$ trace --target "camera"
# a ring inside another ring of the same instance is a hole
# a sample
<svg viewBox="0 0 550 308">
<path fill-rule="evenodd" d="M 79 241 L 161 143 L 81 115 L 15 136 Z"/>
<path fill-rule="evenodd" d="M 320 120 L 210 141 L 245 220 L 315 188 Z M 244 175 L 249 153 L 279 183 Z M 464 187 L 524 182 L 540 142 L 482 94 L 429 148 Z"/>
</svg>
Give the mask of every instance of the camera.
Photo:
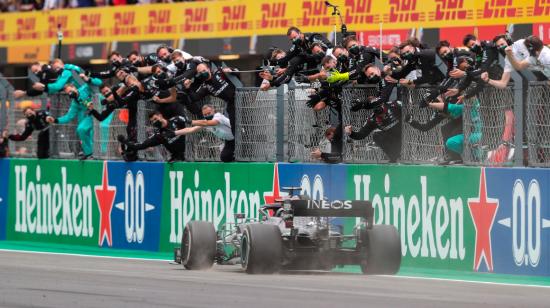
<svg viewBox="0 0 550 308">
<path fill-rule="evenodd" d="M 398 57 L 393 57 L 389 59 L 388 60 L 385 64 L 389 66 L 390 67 L 392 72 L 398 73 L 398 72 L 402 71 L 403 67 L 403 63 L 401 59 Z"/>
</svg>

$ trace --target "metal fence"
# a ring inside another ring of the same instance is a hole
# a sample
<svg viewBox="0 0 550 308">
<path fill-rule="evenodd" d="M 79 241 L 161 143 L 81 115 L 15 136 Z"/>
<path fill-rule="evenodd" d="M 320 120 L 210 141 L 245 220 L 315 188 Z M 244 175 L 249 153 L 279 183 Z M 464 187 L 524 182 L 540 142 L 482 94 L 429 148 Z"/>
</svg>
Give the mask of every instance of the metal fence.
<svg viewBox="0 0 550 308">
<path fill-rule="evenodd" d="M 356 129 L 360 128 L 371 114 L 371 110 L 349 111 L 355 99 L 363 99 L 376 94 L 376 87 L 358 86 L 343 87 L 341 95 L 342 103 L 341 116 L 330 107 L 315 113 L 306 103 L 316 86 L 291 84 L 267 91 L 261 91 L 257 88 L 238 88 L 236 92 L 236 159 L 240 161 L 272 161 L 315 162 L 310 153 L 323 141 L 326 128 L 336 127 L 341 117 L 342 127 L 350 125 Z M 465 164 L 495 166 L 518 164 L 522 161 L 522 149 L 517 148 L 525 144 L 529 166 L 550 166 L 550 87 L 547 82 L 531 82 L 523 91 L 525 97 L 518 96 L 517 86 L 500 90 L 488 86 L 476 96 L 465 101 L 463 107 L 463 158 Z M 17 99 L 13 99 L 13 89 L 5 80 L 0 78 L 0 124 L 7 126 L 11 133 L 21 131 L 24 126 L 22 107 L 27 105 L 47 107 L 55 118 L 65 114 L 70 104 L 70 99 L 63 94 Z M 445 152 L 445 142 L 441 130 L 448 120 L 444 120 L 433 128 L 425 132 L 414 129 L 408 123 L 403 123 L 401 162 L 433 164 L 443 160 Z M 126 135 L 126 110 L 117 110 L 103 122 L 94 121 L 94 158 L 115 160 L 121 158 L 117 135 Z M 344 136 L 343 151 L 343 161 L 350 163 L 386 163 L 387 159 L 382 150 L 373 142 L 372 134 L 363 140 L 351 140 Z M 50 129 L 50 153 L 52 157 L 65 158 L 74 158 L 81 149 L 80 142 L 76 135 L 76 123 L 63 125 L 52 125 Z M 204 131 L 187 136 L 186 161 L 219 161 L 220 150 L 223 142 L 210 133 Z M 420 108 L 419 104 L 427 95 L 429 88 L 419 87 L 414 89 L 400 88 L 397 96 L 403 103 L 403 116 L 409 116 L 421 123 L 428 122 L 433 112 L 430 108 Z M 149 101 L 139 101 L 138 106 L 138 140 L 145 140 L 152 132 L 146 115 L 156 107 Z M 36 155 L 36 131 L 26 142 L 10 142 L 11 156 L 32 157 Z M 139 152 L 141 160 L 163 160 L 169 156 L 162 146 Z M 225 110 L 225 102 L 216 98 L 209 98 L 202 103 L 212 103 L 219 112 Z M 100 110 L 99 97 L 95 96 L 95 106 Z"/>
<path fill-rule="evenodd" d="M 546 82 L 532 82 L 529 84 L 528 93 L 527 118 L 526 125 L 528 145 L 528 162 L 530 166 L 537 166 L 546 167 L 550 166 L 550 85 Z"/>
</svg>

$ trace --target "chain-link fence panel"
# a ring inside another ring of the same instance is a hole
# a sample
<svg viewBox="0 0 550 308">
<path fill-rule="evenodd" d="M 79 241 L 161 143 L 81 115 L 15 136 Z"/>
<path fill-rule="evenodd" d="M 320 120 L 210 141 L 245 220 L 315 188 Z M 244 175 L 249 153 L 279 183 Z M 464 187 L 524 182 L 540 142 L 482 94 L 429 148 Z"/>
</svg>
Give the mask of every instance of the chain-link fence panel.
<svg viewBox="0 0 550 308">
<path fill-rule="evenodd" d="M 224 141 L 205 129 L 192 134 L 186 135 L 186 150 L 185 157 L 187 161 L 220 161 L 220 154 L 224 145 Z M 209 96 L 201 101 L 199 105 L 202 106 L 209 104 L 213 106 L 217 112 L 223 113 L 227 115 L 224 111 L 225 111 L 226 102 L 219 98 L 213 96 Z M 194 120 L 199 119 L 200 118 L 186 110 L 186 116 Z"/>
<path fill-rule="evenodd" d="M 30 107 L 37 111 L 45 108 L 47 104 L 47 97 L 43 95 L 35 97 L 29 97 L 25 96 L 21 98 L 15 99 L 11 92 L 9 96 L 8 121 L 8 131 L 12 134 L 22 134 L 27 123 L 27 120 L 23 113 L 24 108 Z M 10 141 L 9 148 L 10 155 L 14 157 L 37 157 L 37 149 L 38 135 L 42 131 L 34 130 L 30 136 L 25 141 Z"/>
<path fill-rule="evenodd" d="M 377 96 L 377 86 L 355 86 L 353 87 L 344 87 L 342 92 L 343 114 L 343 126 L 351 125 L 354 130 L 360 129 L 371 115 L 373 111 L 362 109 L 356 112 L 349 111 L 354 101 L 358 99 L 364 101 L 370 96 Z M 387 159 L 382 149 L 375 144 L 373 140 L 372 133 L 364 139 L 360 140 L 353 140 L 348 137 L 344 137 L 343 158 L 345 162 L 352 163 L 380 163 Z"/>
<path fill-rule="evenodd" d="M 122 159 L 122 153 L 120 145 L 117 139 L 118 135 L 126 136 L 127 119 L 128 113 L 127 109 L 117 109 L 101 122 L 94 119 L 94 155 L 96 159 L 107 160 L 118 160 Z M 100 113 L 102 108 L 98 108 Z"/>
<path fill-rule="evenodd" d="M 498 166 L 507 164 L 512 162 L 514 149 L 514 115 L 513 113 L 514 97 L 512 88 L 500 89 L 492 87 L 487 87 L 475 97 L 465 100 L 463 113 L 464 147 L 463 157 L 465 164 L 474 165 L 479 165 Z"/>
<path fill-rule="evenodd" d="M 337 117 L 337 114 L 330 115 L 335 110 L 327 106 L 324 110 L 316 111 L 306 105 L 306 103 L 310 98 L 308 97 L 316 92 L 315 84 L 310 85 L 301 85 L 289 90 L 287 95 L 288 101 L 288 118 L 287 122 L 288 132 L 288 161 L 295 162 L 317 162 L 319 161 L 311 157 L 311 153 L 314 149 L 319 148 L 320 144 L 325 138 L 325 131 L 332 126 L 331 117 Z"/>
<path fill-rule="evenodd" d="M 149 100 L 139 100 L 138 103 L 137 122 L 138 138 L 138 142 L 141 142 L 146 139 L 154 133 L 153 126 L 149 125 L 149 121 L 148 117 L 149 113 L 156 110 L 155 103 Z M 170 156 L 168 152 L 163 146 L 158 146 L 156 147 L 150 148 L 139 151 L 139 157 L 141 160 L 154 161 L 163 161 Z"/>
<path fill-rule="evenodd" d="M 81 150 L 81 143 L 76 133 L 77 123 L 77 119 L 74 120 L 66 124 L 55 124 L 50 127 L 50 152 L 51 156 L 59 158 L 75 158 Z M 55 119 L 66 114 L 70 107 L 71 103 L 69 96 L 63 93 L 49 95 L 50 112 Z"/>
<path fill-rule="evenodd" d="M 415 129 L 409 123 L 404 123 L 402 127 L 402 144 L 401 161 L 411 163 L 437 163 L 443 159 L 445 148 L 445 143 L 442 137 L 441 126 L 448 120 L 446 120 L 427 131 L 423 131 Z M 433 115 L 434 110 L 430 108 L 420 108 L 418 104 L 425 99 L 432 88 L 428 87 L 417 87 L 413 89 L 405 88 L 401 89 L 401 98 L 403 105 L 403 118 L 408 115 L 412 119 L 421 123 L 427 123 Z"/>
<path fill-rule="evenodd" d="M 235 155 L 237 161 L 276 161 L 277 139 L 277 90 L 260 91 L 258 88 L 238 88 L 236 92 L 236 148 Z"/>
<path fill-rule="evenodd" d="M 530 166 L 550 167 L 550 85 L 546 82 L 532 82 L 529 84 L 527 105 L 527 122 L 525 126 L 527 130 L 528 148 L 528 161 Z"/>
</svg>

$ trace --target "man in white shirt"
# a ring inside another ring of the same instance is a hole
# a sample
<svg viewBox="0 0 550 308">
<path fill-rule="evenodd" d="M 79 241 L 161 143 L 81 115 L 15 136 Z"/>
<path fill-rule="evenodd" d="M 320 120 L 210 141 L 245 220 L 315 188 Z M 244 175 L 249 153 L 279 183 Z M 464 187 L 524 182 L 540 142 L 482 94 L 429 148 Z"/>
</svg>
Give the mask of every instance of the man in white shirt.
<svg viewBox="0 0 550 308">
<path fill-rule="evenodd" d="M 527 69 L 541 72 L 548 78 L 550 78 L 550 49 L 543 45 L 542 41 L 537 36 L 530 36 L 525 39 L 521 39 L 515 42 L 510 47 L 504 36 L 497 36 L 494 41 L 498 50 L 504 50 L 505 56 L 506 54 L 504 71 L 501 80 L 492 80 L 488 78 L 488 74 L 484 73 L 481 76 L 483 80 L 494 87 L 502 89 L 506 87 L 510 79 L 510 75 L 513 70 L 522 70 Z"/>
<path fill-rule="evenodd" d="M 193 127 L 182 129 L 175 131 L 175 135 L 182 135 L 194 133 L 202 129 L 206 129 L 217 137 L 225 141 L 223 149 L 220 155 L 221 161 L 226 162 L 234 161 L 235 141 L 232 133 L 230 121 L 226 116 L 216 111 L 214 107 L 209 104 L 205 104 L 202 108 L 203 120 L 193 120 L 191 124 Z"/>
</svg>

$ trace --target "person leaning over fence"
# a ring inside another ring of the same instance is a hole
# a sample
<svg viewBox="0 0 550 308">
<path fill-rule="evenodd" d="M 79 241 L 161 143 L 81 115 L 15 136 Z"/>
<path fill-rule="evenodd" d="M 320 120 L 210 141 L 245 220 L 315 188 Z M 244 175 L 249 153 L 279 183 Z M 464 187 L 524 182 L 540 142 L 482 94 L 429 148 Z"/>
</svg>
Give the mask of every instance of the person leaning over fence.
<svg viewBox="0 0 550 308">
<path fill-rule="evenodd" d="M 43 159 L 49 157 L 49 148 L 50 144 L 49 139 L 49 124 L 47 119 L 51 114 L 46 110 L 42 110 L 34 111 L 31 107 L 23 108 L 23 113 L 26 119 L 26 122 L 24 130 L 21 134 L 12 134 L 8 135 L 9 140 L 16 141 L 23 141 L 27 139 L 35 130 L 40 131 L 38 135 L 37 146 L 37 158 Z"/>
<path fill-rule="evenodd" d="M 45 84 L 41 82 L 37 82 L 32 85 L 32 88 L 37 91 L 43 91 L 49 94 L 54 94 L 59 92 L 63 90 L 65 85 L 70 83 L 71 84 L 77 85 L 77 82 L 74 77 L 73 72 L 80 75 L 80 77 L 84 79 L 85 75 L 83 70 L 79 67 L 75 65 L 70 64 L 66 64 L 60 59 L 56 59 L 52 61 L 51 68 L 58 76 L 56 80 L 52 82 Z M 90 78 L 86 77 L 86 81 Z"/>
<path fill-rule="evenodd" d="M 185 128 L 191 124 L 190 120 L 183 116 L 176 116 L 166 120 L 160 111 L 154 111 L 149 114 L 149 120 L 154 129 L 154 133 L 142 142 L 133 142 L 128 140 L 122 135 L 118 135 L 117 140 L 123 145 L 123 151 L 137 151 L 142 150 L 160 145 L 162 145 L 172 154 L 167 162 L 184 161 L 185 159 L 185 136 L 176 136 L 174 132 Z"/>
<path fill-rule="evenodd" d="M 173 136 L 178 136 L 185 135 L 197 132 L 203 129 L 205 129 L 213 134 L 217 137 L 225 141 L 223 148 L 220 155 L 220 160 L 223 162 L 229 162 L 234 161 L 235 140 L 231 128 L 230 122 L 228 118 L 215 110 L 214 106 L 205 103 L 202 108 L 202 114 L 205 119 L 197 120 L 192 120 L 191 123 L 192 127 L 183 128 L 175 131 Z"/>
<path fill-rule="evenodd" d="M 511 77 L 511 73 L 514 69 L 519 70 L 528 69 L 542 72 L 547 78 L 550 77 L 550 57 L 549 48 L 543 45 L 541 40 L 535 36 L 530 36 L 525 39 L 521 39 L 513 43 L 508 35 L 498 35 L 493 40 L 497 48 L 502 55 L 506 57 L 504 71 L 500 80 L 495 80 L 490 78 L 488 73 L 484 73 L 480 76 L 487 84 L 500 89 L 506 88 Z"/>
<path fill-rule="evenodd" d="M 428 106 L 435 111 L 426 123 L 421 123 L 414 119 L 409 115 L 405 116 L 405 121 L 412 127 L 421 131 L 427 131 L 432 129 L 445 120 L 449 120 L 445 124 L 441 126 L 441 134 L 445 141 L 445 158 L 441 163 L 442 165 L 453 164 L 462 164 L 462 159 L 464 138 L 463 129 L 463 118 L 462 116 L 464 107 L 462 103 L 462 99 L 472 97 L 481 89 L 476 86 L 470 89 L 464 94 L 460 96 L 456 94 L 452 96 L 438 96 L 436 101 L 430 101 Z M 474 129 L 470 135 L 469 140 L 470 144 L 477 144 L 481 138 L 481 130 L 482 124 L 479 112 L 479 100 L 476 99 L 471 109 L 471 118 Z M 474 60 L 467 55 L 461 55 L 456 58 L 456 68 L 465 71 L 474 66 Z M 446 79 L 454 82 L 451 86 L 455 86 L 461 81 L 458 79 Z M 480 153 L 473 153 L 477 157 Z"/>
<path fill-rule="evenodd" d="M 99 87 L 102 83 L 100 79 L 82 76 L 86 83 L 77 88 L 74 84 L 69 83 L 64 86 L 64 91 L 71 99 L 71 104 L 66 114 L 58 118 L 56 118 L 48 115 L 47 120 L 49 123 L 66 124 L 77 118 L 78 122 L 76 131 L 82 143 L 82 152 L 78 154 L 80 159 L 87 159 L 92 157 L 93 151 L 93 122 L 91 117 L 88 113 L 88 104 L 92 103 L 92 93 L 88 83 Z"/>
</svg>

